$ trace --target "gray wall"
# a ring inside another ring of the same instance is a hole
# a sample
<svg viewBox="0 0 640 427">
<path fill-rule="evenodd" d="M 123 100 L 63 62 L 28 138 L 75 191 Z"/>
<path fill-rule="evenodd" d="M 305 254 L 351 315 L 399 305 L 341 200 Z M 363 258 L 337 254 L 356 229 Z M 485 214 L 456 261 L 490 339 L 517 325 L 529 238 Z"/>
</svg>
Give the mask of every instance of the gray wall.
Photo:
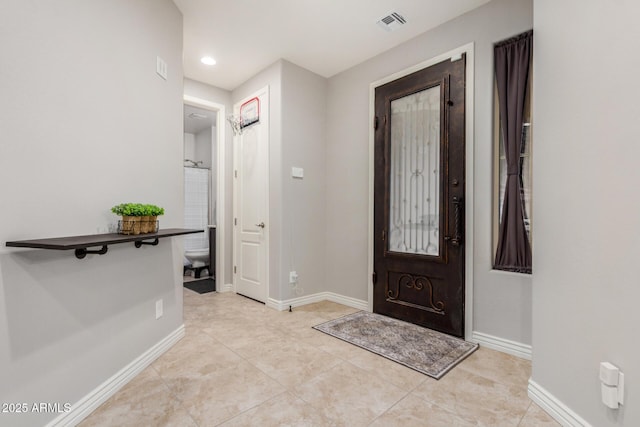
<svg viewBox="0 0 640 427">
<path fill-rule="evenodd" d="M 212 136 L 215 137 L 215 133 L 213 133 L 211 127 L 208 127 L 195 135 L 195 160 L 204 162 L 200 165 L 203 167 L 212 168 L 212 150 L 214 142 L 213 141 Z M 215 131 L 215 128 L 212 129 Z"/>
<path fill-rule="evenodd" d="M 77 260 L 71 251 L 24 250 L 5 248 L 5 241 L 105 232 L 117 219 L 109 207 L 121 202 L 136 201 L 159 204 L 167 211 L 160 219 L 162 228 L 182 226 L 182 16 L 170 0 L 96 0 L 32 1 L 10 0 L 0 4 L 0 50 L 3 62 L 0 71 L 0 192 L 2 199 L 0 222 L 0 402 L 76 402 L 182 325 L 181 238 L 163 239 L 158 247 L 137 248 L 128 244 L 110 246 L 108 254 Z M 52 413 L 0 414 L 0 424 L 16 426 L 43 425 L 58 414 Z M 168 81 L 161 79 L 155 72 L 157 54 L 168 63 Z M 164 299 L 164 317 L 155 321 L 155 300 Z"/>
<path fill-rule="evenodd" d="M 325 226 L 325 173 L 326 95 L 327 79 L 286 61 L 282 62 L 282 137 L 283 241 L 280 262 L 282 274 L 280 300 L 318 293 L 326 291 Z M 297 271 L 299 278 L 299 289 L 296 293 L 288 283 L 289 270 Z M 304 171 L 304 179 L 295 179 L 291 177 L 291 167 L 302 167 Z"/>
<path fill-rule="evenodd" d="M 532 0 L 495 0 L 485 5 L 365 62 L 330 79 L 328 84 L 326 169 L 327 285 L 332 292 L 367 301 L 367 288 L 370 283 L 370 274 L 367 270 L 368 202 L 368 148 L 371 123 L 369 116 L 369 87 L 370 83 L 471 42 L 475 43 L 474 178 L 474 331 L 526 344 L 531 344 L 531 277 L 492 271 L 492 241 L 493 81 L 493 43 L 532 28 Z"/>
<path fill-rule="evenodd" d="M 216 220 L 215 211 L 216 207 L 217 193 L 217 144 L 216 140 L 217 136 L 217 130 L 216 126 L 205 128 L 195 136 L 195 153 L 194 160 L 204 162 L 199 166 L 211 169 L 210 178 L 209 199 L 210 209 L 210 220 L 209 224 L 214 224 Z"/>
<path fill-rule="evenodd" d="M 184 135 L 184 157 L 185 159 L 189 159 L 196 160 L 195 157 L 195 135 L 190 133 L 185 132 Z"/>
<path fill-rule="evenodd" d="M 217 133 L 216 127 L 212 126 L 204 129 L 196 134 L 184 133 L 184 159 L 189 159 L 197 162 L 201 162 L 198 167 L 208 168 L 212 168 L 212 150 L 215 154 L 216 148 L 216 144 L 215 140 Z M 213 168 L 217 165 L 214 159 Z"/>
<path fill-rule="evenodd" d="M 218 277 L 219 285 L 230 285 L 232 282 L 232 243 L 233 231 L 232 227 L 233 201 L 232 185 L 233 163 L 233 133 L 225 117 L 224 123 L 218 123 L 217 126 L 226 126 L 225 133 L 225 176 L 223 177 L 224 183 L 226 189 L 224 202 L 225 224 L 217 224 L 218 227 L 225 227 L 225 245 L 224 249 L 225 253 L 225 277 Z M 207 101 L 223 105 L 225 106 L 227 116 L 232 114 L 231 92 L 189 79 L 184 78 L 184 95 L 195 97 Z M 215 183 L 217 178 L 211 178 Z M 218 168 L 215 165 L 213 169 Z M 218 206 L 217 209 L 222 208 Z"/>
<path fill-rule="evenodd" d="M 269 298 L 281 301 L 296 297 L 326 291 L 325 278 L 324 220 L 325 186 L 324 145 L 325 141 L 326 79 L 287 61 L 279 60 L 232 92 L 234 104 L 269 84 L 270 114 L 270 143 L 269 160 L 270 198 L 269 202 L 270 230 L 270 281 Z M 297 294 L 289 283 L 290 270 L 297 270 L 300 289 Z M 303 167 L 305 177 L 301 180 L 291 178 L 291 166 Z"/>
<path fill-rule="evenodd" d="M 640 14 L 640 4 L 635 1 L 564 1 L 536 0 L 534 8 L 534 199 L 533 362 L 532 380 L 594 426 L 640 426 L 640 397 L 636 389 L 640 381 L 640 345 L 637 338 L 640 323 L 638 273 L 637 265 L 640 258 L 640 207 L 635 186 L 640 180 L 638 133 L 640 85 L 638 78 L 640 60 L 636 54 L 640 35 L 637 18 Z M 600 401 L 599 364 L 606 360 L 620 367 L 626 376 L 626 402 L 618 411 L 608 410 Z"/>
</svg>

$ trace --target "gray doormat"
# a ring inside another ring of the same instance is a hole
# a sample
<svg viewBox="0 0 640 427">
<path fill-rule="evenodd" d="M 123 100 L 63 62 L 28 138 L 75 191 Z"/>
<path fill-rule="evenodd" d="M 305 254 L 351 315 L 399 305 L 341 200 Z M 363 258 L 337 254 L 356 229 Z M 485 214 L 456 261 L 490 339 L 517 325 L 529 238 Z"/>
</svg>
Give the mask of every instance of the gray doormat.
<svg viewBox="0 0 640 427">
<path fill-rule="evenodd" d="M 382 356 L 439 380 L 447 372 L 478 348 L 478 344 L 470 343 L 458 338 L 409 323 L 388 317 L 368 312 L 361 311 L 314 326 L 313 328 Z"/>
</svg>

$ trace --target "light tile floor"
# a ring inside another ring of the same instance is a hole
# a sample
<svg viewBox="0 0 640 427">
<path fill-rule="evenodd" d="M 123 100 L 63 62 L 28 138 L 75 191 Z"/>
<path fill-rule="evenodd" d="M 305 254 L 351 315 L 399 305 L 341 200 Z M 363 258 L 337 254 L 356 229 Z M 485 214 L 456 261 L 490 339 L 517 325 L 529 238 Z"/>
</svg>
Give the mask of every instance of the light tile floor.
<svg viewBox="0 0 640 427">
<path fill-rule="evenodd" d="M 527 397 L 527 381 L 530 375 L 530 362 L 498 352 L 481 348 L 438 381 L 362 349 L 316 331 L 311 326 L 354 312 L 352 308 L 326 301 L 296 308 L 291 312 L 278 312 L 259 303 L 231 293 L 201 295 L 186 289 L 184 295 L 185 337 L 83 421 L 80 426 L 346 426 L 490 426 L 539 427 L 559 425 Z"/>
</svg>

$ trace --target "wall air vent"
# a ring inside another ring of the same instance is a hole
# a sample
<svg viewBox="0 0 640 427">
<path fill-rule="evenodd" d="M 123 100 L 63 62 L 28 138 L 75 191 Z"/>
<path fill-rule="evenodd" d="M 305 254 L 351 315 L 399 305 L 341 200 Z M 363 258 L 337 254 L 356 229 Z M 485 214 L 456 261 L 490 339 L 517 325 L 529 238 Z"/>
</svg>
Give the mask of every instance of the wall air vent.
<svg viewBox="0 0 640 427">
<path fill-rule="evenodd" d="M 393 31 L 406 23 L 406 19 L 402 15 L 397 12 L 392 12 L 382 18 L 376 23 L 387 31 Z"/>
<path fill-rule="evenodd" d="M 195 113 L 192 113 L 188 114 L 188 117 L 192 119 L 196 119 L 199 120 L 207 118 L 207 116 L 203 114 Z"/>
</svg>

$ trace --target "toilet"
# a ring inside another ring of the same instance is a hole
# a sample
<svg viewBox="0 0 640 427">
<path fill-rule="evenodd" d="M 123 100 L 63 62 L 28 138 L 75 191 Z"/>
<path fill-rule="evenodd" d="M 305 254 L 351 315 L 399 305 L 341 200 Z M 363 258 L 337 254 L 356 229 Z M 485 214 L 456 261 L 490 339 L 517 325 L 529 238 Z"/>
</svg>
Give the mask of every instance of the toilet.
<svg viewBox="0 0 640 427">
<path fill-rule="evenodd" d="M 190 262 L 193 268 L 202 267 L 208 265 L 209 259 L 209 249 L 185 250 L 185 256 Z"/>
<path fill-rule="evenodd" d="M 190 266 L 185 266 L 185 272 L 188 270 L 194 270 L 196 279 L 200 277 L 202 270 L 209 268 L 209 249 L 197 249 L 193 250 L 186 250 L 184 255 L 190 263 Z"/>
</svg>

